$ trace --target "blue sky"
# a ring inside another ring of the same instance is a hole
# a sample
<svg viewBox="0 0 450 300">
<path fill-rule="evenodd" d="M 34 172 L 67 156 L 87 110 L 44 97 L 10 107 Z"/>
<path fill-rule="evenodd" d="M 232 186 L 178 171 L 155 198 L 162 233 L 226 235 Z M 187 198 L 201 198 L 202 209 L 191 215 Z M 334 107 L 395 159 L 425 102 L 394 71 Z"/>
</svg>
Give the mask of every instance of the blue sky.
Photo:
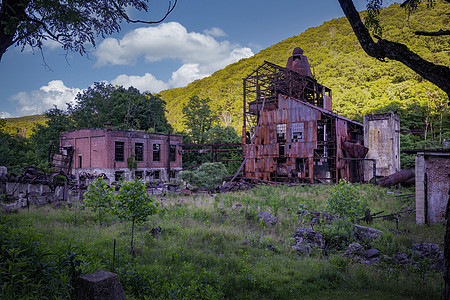
<svg viewBox="0 0 450 300">
<path fill-rule="evenodd" d="M 320 26 L 325 21 L 344 16 L 337 0 L 300 1 L 242 0 L 219 1 L 215 0 L 179 0 L 178 5 L 165 22 L 158 25 L 132 24 L 122 23 L 122 30 L 104 39 L 100 37 L 96 40 L 97 48 L 89 47 L 89 54 L 82 56 L 76 53 L 66 53 L 57 44 L 49 42 L 44 45 L 43 52 L 26 49 L 22 52 L 20 47 L 10 47 L 0 62 L 0 117 L 13 117 L 40 114 L 55 105 L 66 110 L 66 103 L 73 101 L 76 94 L 81 92 L 95 82 L 104 81 L 117 85 L 134 86 L 142 91 L 158 92 L 165 89 L 184 86 L 196 79 L 207 76 L 231 63 L 250 56 L 289 37 L 300 34 L 310 27 Z M 155 20 L 161 17 L 167 8 L 168 2 L 164 0 L 153 0 L 149 2 L 150 10 L 147 16 L 130 9 L 130 16 L 137 19 Z M 355 0 L 355 4 L 358 10 L 365 9 L 365 0 Z"/>
</svg>

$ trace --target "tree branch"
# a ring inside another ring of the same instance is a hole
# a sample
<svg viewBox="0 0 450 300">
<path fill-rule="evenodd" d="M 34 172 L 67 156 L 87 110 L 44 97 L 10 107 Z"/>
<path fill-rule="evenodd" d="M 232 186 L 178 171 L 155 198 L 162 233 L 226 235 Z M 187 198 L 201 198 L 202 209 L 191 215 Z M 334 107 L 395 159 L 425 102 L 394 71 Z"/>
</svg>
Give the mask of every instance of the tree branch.
<svg viewBox="0 0 450 300">
<path fill-rule="evenodd" d="M 174 0 L 174 2 L 173 6 L 170 0 L 169 3 L 168 9 L 166 13 L 160 20 L 156 21 L 152 21 L 134 20 L 130 19 L 128 15 L 122 11 L 118 5 L 115 1 L 112 2 L 113 4 L 116 8 L 118 12 L 127 22 L 132 23 L 154 24 L 157 24 L 163 22 L 167 17 L 174 9 L 176 5 L 178 0 Z"/>
<path fill-rule="evenodd" d="M 440 29 L 439 31 L 435 32 L 417 31 L 415 33 L 416 35 L 427 36 L 437 36 L 450 35 L 450 30 L 444 30 Z"/>
<path fill-rule="evenodd" d="M 27 16 L 27 20 L 38 24 L 38 25 L 42 27 L 47 34 L 56 41 L 60 43 L 58 38 L 62 36 L 69 37 L 69 35 L 64 34 L 60 34 L 56 35 L 51 32 L 47 27 L 47 26 L 43 21 L 36 19 L 32 18 L 29 16 Z"/>
<path fill-rule="evenodd" d="M 32 0 L 2 0 L 0 8 L 0 62 L 3 55 L 9 47 L 15 43 L 16 41 L 15 37 L 17 33 L 17 27 L 21 21 L 23 21 L 26 14 L 25 10 L 31 1 Z"/>
<path fill-rule="evenodd" d="M 435 84 L 450 96 L 450 72 L 450 68 L 446 66 L 437 65 L 425 60 L 415 53 L 408 49 L 408 47 L 402 44 L 380 39 L 375 44 L 368 30 L 363 23 L 354 5 L 352 0 L 339 0 L 340 5 L 350 24 L 356 36 L 364 51 L 370 56 L 380 59 L 386 58 L 398 61 L 402 63 L 421 76 L 425 79 Z"/>
</svg>

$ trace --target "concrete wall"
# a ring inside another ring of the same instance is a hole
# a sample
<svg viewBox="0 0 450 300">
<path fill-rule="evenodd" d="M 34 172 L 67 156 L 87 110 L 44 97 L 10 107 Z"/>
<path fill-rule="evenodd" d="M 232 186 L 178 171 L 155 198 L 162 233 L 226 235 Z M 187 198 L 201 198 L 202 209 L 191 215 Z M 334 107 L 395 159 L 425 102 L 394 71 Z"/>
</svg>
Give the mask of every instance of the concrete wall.
<svg viewBox="0 0 450 300">
<path fill-rule="evenodd" d="M 445 214 L 448 198 L 450 186 L 450 152 L 419 152 L 416 156 L 416 164 L 415 168 L 416 180 L 416 221 L 418 224 L 433 223 L 439 222 L 444 224 L 445 220 Z"/>
<path fill-rule="evenodd" d="M 373 114 L 364 116 L 364 145 L 370 149 L 365 158 L 376 159 L 377 164 L 376 176 L 387 176 L 400 171 L 400 122 L 399 117 L 396 113 L 390 112 L 391 113 Z M 365 162 L 365 168 L 364 173 L 366 182 L 372 179 L 373 175 L 372 169 L 373 167 L 371 162 Z"/>
<path fill-rule="evenodd" d="M 106 180 L 107 184 L 112 184 L 115 180 L 115 172 L 123 172 L 124 177 L 125 181 L 131 180 L 131 179 L 137 177 L 127 168 L 106 169 L 98 168 L 78 168 L 71 171 L 76 178 L 80 178 L 80 174 L 85 173 L 93 176 L 84 182 L 79 182 L 87 185 L 93 180 L 97 178 L 101 174 L 105 174 L 108 179 Z M 167 168 L 138 168 L 133 172 L 143 172 L 143 179 L 147 181 L 167 181 L 168 179 Z M 171 168 L 171 172 L 176 172 L 176 176 L 183 168 Z M 159 171 L 159 176 L 156 176 L 155 172 Z M 174 180 L 177 178 L 170 178 L 170 180 Z M 150 174 L 146 175 L 148 171 Z"/>
<path fill-rule="evenodd" d="M 10 182 L 4 184 L 0 182 L 0 189 L 10 198 L 16 199 L 16 201 L 5 205 L 5 209 L 18 209 L 27 206 L 27 197 L 29 205 L 40 205 L 50 203 L 57 201 L 63 201 L 65 197 L 65 190 L 63 186 L 57 186 L 53 192 L 48 185 L 38 184 L 33 184 Z M 66 192 L 68 193 L 67 197 L 70 197 L 70 189 Z"/>
</svg>

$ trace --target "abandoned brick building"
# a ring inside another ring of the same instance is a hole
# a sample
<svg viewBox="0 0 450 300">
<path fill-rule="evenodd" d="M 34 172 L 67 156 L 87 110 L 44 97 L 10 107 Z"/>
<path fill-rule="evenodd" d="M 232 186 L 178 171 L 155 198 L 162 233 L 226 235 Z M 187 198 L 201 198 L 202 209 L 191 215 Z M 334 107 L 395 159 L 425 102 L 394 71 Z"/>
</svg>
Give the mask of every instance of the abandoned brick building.
<svg viewBox="0 0 450 300">
<path fill-rule="evenodd" d="M 246 159 L 244 177 L 275 181 L 318 182 L 337 182 L 341 177 L 354 182 L 363 180 L 364 167 L 363 160 L 368 150 L 364 145 L 363 125 L 332 112 L 332 94 L 330 89 L 320 84 L 312 76 L 308 62 L 301 49 L 296 47 L 285 68 L 266 61 L 243 80 L 243 104 L 243 155 Z"/>
<path fill-rule="evenodd" d="M 81 129 L 60 134 L 60 145 L 61 153 L 58 157 L 69 157 L 65 164 L 70 164 L 69 171 L 78 178 L 84 173 L 93 175 L 106 174 L 109 183 L 119 180 L 122 176 L 127 180 L 133 178 L 140 178 L 150 181 L 162 180 L 166 181 L 172 178 L 176 178 L 176 174 L 182 169 L 182 157 L 180 153 L 182 141 L 182 137 L 178 135 L 172 135 L 153 133 L 148 133 L 141 131 L 129 131 L 106 129 Z M 130 166 L 131 162 L 135 166 Z"/>
</svg>

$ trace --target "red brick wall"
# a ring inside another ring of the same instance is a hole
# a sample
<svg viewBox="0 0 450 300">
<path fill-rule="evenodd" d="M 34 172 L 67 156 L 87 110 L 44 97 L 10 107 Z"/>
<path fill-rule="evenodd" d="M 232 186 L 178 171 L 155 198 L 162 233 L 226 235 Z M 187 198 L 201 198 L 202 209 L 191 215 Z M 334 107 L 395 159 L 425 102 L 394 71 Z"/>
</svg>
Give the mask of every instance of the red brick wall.
<svg viewBox="0 0 450 300">
<path fill-rule="evenodd" d="M 74 169 L 79 169 L 79 157 L 81 154 L 82 160 L 82 168 L 118 169 L 123 168 L 128 168 L 127 160 L 135 151 L 135 143 L 143 143 L 143 162 L 137 162 L 137 168 L 166 168 L 168 158 L 167 135 L 159 134 L 150 134 L 143 132 L 111 130 L 101 129 L 82 129 L 61 134 L 61 147 L 66 147 L 70 146 L 74 148 L 74 160 L 73 165 Z M 124 142 L 124 161 L 115 161 L 115 141 Z M 155 163 L 153 160 L 153 143 L 161 144 L 160 161 Z M 182 168 L 182 155 L 177 152 L 181 148 L 177 145 L 176 157 L 176 161 L 170 163 L 171 168 Z M 171 135 L 171 144 L 181 144 L 183 139 L 179 136 Z"/>
</svg>

